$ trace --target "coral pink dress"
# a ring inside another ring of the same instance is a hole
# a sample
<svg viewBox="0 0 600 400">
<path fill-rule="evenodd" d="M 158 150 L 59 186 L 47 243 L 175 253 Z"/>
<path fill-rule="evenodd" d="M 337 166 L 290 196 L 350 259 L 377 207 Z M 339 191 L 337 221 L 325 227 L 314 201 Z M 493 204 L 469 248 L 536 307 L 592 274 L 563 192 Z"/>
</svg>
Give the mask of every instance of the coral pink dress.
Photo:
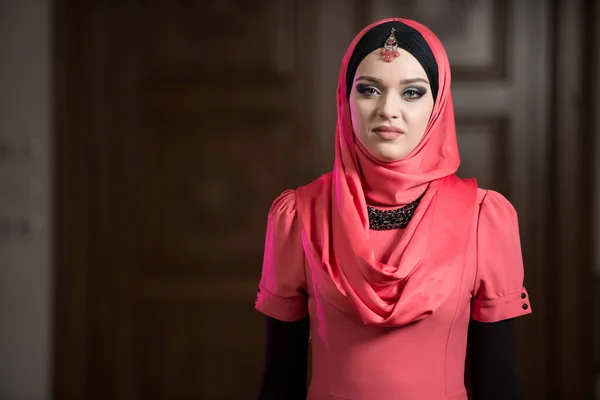
<svg viewBox="0 0 600 400">
<path fill-rule="evenodd" d="M 265 261 L 256 308 L 264 314 L 283 321 L 295 321 L 310 316 L 312 347 L 312 379 L 307 400 L 329 400 L 333 399 L 354 400 L 467 400 L 464 378 L 468 322 L 470 318 L 482 322 L 494 322 L 531 313 L 528 294 L 523 286 L 523 270 L 516 212 L 509 202 L 497 192 L 478 189 L 478 210 L 472 217 L 476 223 L 469 242 L 467 259 L 454 291 L 431 316 L 399 328 L 387 328 L 367 326 L 353 314 L 341 310 L 321 296 L 303 252 L 301 227 L 297 218 L 294 191 L 285 191 L 274 203 L 269 214 L 268 235 L 271 239 L 266 248 Z M 401 239 L 403 230 L 371 231 L 371 243 L 378 259 L 386 259 L 386 251 Z"/>
</svg>

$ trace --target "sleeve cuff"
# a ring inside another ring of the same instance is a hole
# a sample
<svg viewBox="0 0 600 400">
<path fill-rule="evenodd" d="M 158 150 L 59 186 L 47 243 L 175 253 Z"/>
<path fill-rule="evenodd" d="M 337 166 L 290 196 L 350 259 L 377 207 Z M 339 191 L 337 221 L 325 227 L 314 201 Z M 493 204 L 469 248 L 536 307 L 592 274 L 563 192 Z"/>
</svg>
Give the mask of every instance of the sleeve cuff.
<svg viewBox="0 0 600 400">
<path fill-rule="evenodd" d="M 495 299 L 473 299 L 472 306 L 471 318 L 480 322 L 496 322 L 525 315 L 532 313 L 528 292 L 523 287 L 520 291 Z"/>
<path fill-rule="evenodd" d="M 255 303 L 255 309 L 264 314 L 275 319 L 286 322 L 294 322 L 302 319 L 308 316 L 307 297 L 301 296 L 290 298 L 282 298 L 274 295 L 269 292 L 263 287 L 259 286 L 257 290 L 257 295 Z"/>
</svg>

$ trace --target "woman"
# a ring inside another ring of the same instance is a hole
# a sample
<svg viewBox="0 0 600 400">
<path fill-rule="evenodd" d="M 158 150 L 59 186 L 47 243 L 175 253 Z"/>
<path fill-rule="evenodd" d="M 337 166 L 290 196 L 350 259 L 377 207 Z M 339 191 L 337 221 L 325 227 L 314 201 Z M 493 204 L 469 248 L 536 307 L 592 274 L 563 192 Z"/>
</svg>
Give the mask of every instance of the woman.
<svg viewBox="0 0 600 400">
<path fill-rule="evenodd" d="M 459 161 L 450 84 L 449 62 L 441 42 L 430 30 L 415 21 L 388 18 L 371 24 L 358 34 L 346 52 L 339 75 L 335 159 L 332 172 L 303 187 L 283 192 L 274 202 L 269 213 L 263 270 L 255 307 L 267 316 L 266 360 L 259 399 L 306 399 L 308 337 L 312 344 L 312 378 L 307 397 L 311 400 L 331 399 L 366 400 L 515 399 L 519 397 L 513 350 L 514 318 L 531 312 L 528 295 L 523 285 L 523 270 L 516 212 L 509 202 L 497 192 L 478 189 L 475 181 L 456 178 Z"/>
</svg>

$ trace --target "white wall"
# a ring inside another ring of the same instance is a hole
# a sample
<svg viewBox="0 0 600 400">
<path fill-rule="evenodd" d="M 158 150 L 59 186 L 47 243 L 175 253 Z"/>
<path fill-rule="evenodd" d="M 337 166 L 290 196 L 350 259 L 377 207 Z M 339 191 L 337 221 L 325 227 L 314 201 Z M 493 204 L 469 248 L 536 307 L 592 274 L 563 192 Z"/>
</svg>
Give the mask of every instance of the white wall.
<svg viewBox="0 0 600 400">
<path fill-rule="evenodd" d="M 50 0 L 0 0 L 0 400 L 42 400 L 50 398 L 50 313 L 51 309 L 50 238 L 50 137 L 51 133 L 50 84 Z"/>
</svg>

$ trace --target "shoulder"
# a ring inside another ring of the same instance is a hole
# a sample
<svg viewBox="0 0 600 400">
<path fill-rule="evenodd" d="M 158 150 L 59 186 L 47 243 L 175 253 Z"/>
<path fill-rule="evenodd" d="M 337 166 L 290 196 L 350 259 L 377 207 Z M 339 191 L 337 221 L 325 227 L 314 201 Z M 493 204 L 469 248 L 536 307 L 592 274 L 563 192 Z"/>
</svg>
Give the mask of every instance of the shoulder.
<svg viewBox="0 0 600 400">
<path fill-rule="evenodd" d="M 514 207 L 511 203 L 505 196 L 498 192 L 493 190 L 489 190 L 478 188 L 477 201 L 480 207 L 482 213 L 495 213 L 508 214 L 516 216 L 516 211 Z"/>
<path fill-rule="evenodd" d="M 495 238 L 494 240 L 501 241 L 503 237 L 508 240 L 518 240 L 519 225 L 517 213 L 514 207 L 506 197 L 496 191 L 490 190 L 482 190 L 480 189 L 478 193 L 478 200 L 480 199 L 477 229 L 479 238 L 487 236 Z"/>
<path fill-rule="evenodd" d="M 273 202 L 270 208 L 268 215 L 269 220 L 274 220 L 278 221 L 287 220 L 294 220 L 296 213 L 296 197 L 295 190 L 287 189 L 282 192 Z"/>
</svg>

